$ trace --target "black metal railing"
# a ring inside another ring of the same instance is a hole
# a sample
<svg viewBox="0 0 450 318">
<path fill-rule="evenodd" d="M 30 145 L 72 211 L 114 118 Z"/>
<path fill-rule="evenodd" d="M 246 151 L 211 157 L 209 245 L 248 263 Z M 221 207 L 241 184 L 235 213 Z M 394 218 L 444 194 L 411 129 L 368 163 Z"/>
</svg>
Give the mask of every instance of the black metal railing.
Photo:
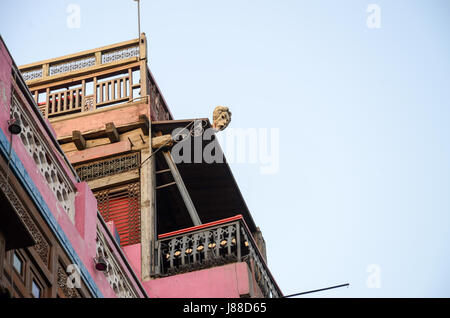
<svg viewBox="0 0 450 318">
<path fill-rule="evenodd" d="M 238 262 L 246 262 L 250 268 L 264 296 L 264 297 L 273 298 L 281 297 L 282 293 L 272 276 L 246 224 L 241 215 L 230 218 L 182 230 L 160 235 L 157 245 L 158 252 L 157 277 L 162 277 Z"/>
</svg>

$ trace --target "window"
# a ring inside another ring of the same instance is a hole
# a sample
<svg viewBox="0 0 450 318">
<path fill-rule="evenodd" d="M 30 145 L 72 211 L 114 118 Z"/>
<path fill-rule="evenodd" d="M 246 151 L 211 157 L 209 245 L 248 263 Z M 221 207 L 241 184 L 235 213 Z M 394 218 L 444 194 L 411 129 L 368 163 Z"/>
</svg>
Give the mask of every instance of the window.
<svg viewBox="0 0 450 318">
<path fill-rule="evenodd" d="M 23 274 L 23 261 L 19 255 L 18 255 L 16 251 L 13 255 L 13 266 L 16 271 L 21 275 Z"/>
<path fill-rule="evenodd" d="M 42 289 L 41 288 L 37 282 L 33 279 L 32 282 L 32 291 L 31 291 L 34 298 L 41 298 Z"/>
<path fill-rule="evenodd" d="M 98 209 L 106 223 L 113 220 L 115 224 L 120 237 L 121 246 L 125 246 L 135 244 L 140 242 L 140 183 L 136 182 L 122 186 L 98 191 L 94 193 L 96 197 L 98 205 Z"/>
</svg>

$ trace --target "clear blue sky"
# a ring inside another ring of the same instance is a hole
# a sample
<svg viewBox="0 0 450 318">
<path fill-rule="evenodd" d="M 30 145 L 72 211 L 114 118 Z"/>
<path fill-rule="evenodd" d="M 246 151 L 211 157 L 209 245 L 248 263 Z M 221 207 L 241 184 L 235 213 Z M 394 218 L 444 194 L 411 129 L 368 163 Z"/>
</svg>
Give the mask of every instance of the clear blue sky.
<svg viewBox="0 0 450 318">
<path fill-rule="evenodd" d="M 315 294 L 316 297 L 450 297 L 450 124 L 450 2 L 445 0 L 349 1 L 280 1 L 142 0 L 142 29 L 149 38 L 150 67 L 176 119 L 210 116 L 215 105 L 228 105 L 233 113 L 231 127 L 280 128 L 280 170 L 274 175 L 261 175 L 257 165 L 233 164 L 232 169 L 255 220 L 266 238 L 270 268 L 284 292 L 288 294 L 349 282 L 349 288 Z M 18 65 L 127 40 L 137 36 L 136 5 L 132 0 L 0 1 L 0 31 Z M 81 7 L 81 26 L 78 30 L 66 27 L 66 8 L 72 2 Z M 381 9 L 381 29 L 368 29 L 366 7 L 375 2 Z M 381 288 L 368 288 L 366 282 L 369 276 L 366 270 L 370 264 L 379 265 Z"/>
</svg>

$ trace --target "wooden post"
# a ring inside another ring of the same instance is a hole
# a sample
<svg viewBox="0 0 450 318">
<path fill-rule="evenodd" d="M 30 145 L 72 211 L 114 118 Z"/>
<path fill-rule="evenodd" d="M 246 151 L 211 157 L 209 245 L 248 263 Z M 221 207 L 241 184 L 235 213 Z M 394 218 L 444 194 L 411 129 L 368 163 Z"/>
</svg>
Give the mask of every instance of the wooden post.
<svg viewBox="0 0 450 318">
<path fill-rule="evenodd" d="M 82 82 L 81 99 L 81 112 L 85 111 L 84 110 L 84 106 L 86 101 L 85 97 L 86 95 L 86 80 L 83 79 Z M 80 106 L 77 103 L 76 107 Z M 78 97 L 78 93 L 77 91 L 77 95 Z"/>
<path fill-rule="evenodd" d="M 129 72 L 128 77 L 129 80 L 128 81 L 129 85 L 128 90 L 128 95 L 129 101 L 132 101 L 133 99 L 133 81 L 132 70 L 131 68 L 127 71 Z"/>
<path fill-rule="evenodd" d="M 141 33 L 140 35 L 139 50 L 140 55 L 139 58 L 140 60 L 145 59 L 147 59 L 147 41 L 145 33 Z"/>
<path fill-rule="evenodd" d="M 47 64 L 43 64 L 42 69 L 42 77 L 45 78 L 49 76 L 49 63 L 45 63 Z"/>
<path fill-rule="evenodd" d="M 100 51 L 96 52 L 95 51 L 95 55 L 96 65 L 101 65 L 102 63 L 102 52 Z"/>
<path fill-rule="evenodd" d="M 94 77 L 93 82 L 93 110 L 97 109 L 96 108 L 98 96 L 97 98 L 97 77 Z"/>
<path fill-rule="evenodd" d="M 149 92 L 147 90 L 148 79 L 147 74 L 147 44 L 146 37 L 144 33 L 143 32 L 140 38 L 139 48 L 140 52 L 140 87 L 141 85 L 140 92 L 140 97 L 144 97 L 148 96 Z"/>
<path fill-rule="evenodd" d="M 50 90 L 48 87 L 46 90 L 46 104 L 45 109 L 44 113 L 45 111 L 45 116 L 43 117 L 48 118 L 50 106 L 49 103 L 50 105 Z"/>
<path fill-rule="evenodd" d="M 152 152 L 151 143 L 149 139 L 148 147 L 141 150 L 141 160 L 142 166 L 140 170 L 141 188 L 141 278 L 143 282 L 151 279 L 151 275 L 157 273 L 157 232 L 156 197 L 155 157 L 153 156 L 149 159 L 148 159 Z M 150 123 L 148 135 L 151 135 L 151 125 Z"/>
<path fill-rule="evenodd" d="M 144 125 L 140 125 L 145 135 L 149 137 L 148 147 L 141 151 L 141 162 L 146 161 L 141 168 L 141 260 L 141 278 L 143 282 L 151 279 L 153 274 L 158 274 L 160 269 L 158 257 L 157 228 L 156 182 L 155 165 L 155 160 L 154 156 L 148 159 L 152 153 L 151 140 L 151 122 L 147 121 L 140 117 L 139 119 L 144 121 Z M 140 40 L 145 42 L 140 44 L 140 82 L 141 86 L 140 93 L 141 97 L 147 95 L 147 91 L 146 87 L 147 81 L 146 54 L 143 48 L 143 44 L 146 46 L 145 34 Z M 133 100 L 133 85 L 132 70 L 129 68 L 129 101 Z"/>
<path fill-rule="evenodd" d="M 236 235 L 237 257 L 237 261 L 240 262 L 241 262 L 241 235 L 240 230 L 241 232 L 240 226 L 240 222 L 239 220 L 236 224 Z"/>
</svg>

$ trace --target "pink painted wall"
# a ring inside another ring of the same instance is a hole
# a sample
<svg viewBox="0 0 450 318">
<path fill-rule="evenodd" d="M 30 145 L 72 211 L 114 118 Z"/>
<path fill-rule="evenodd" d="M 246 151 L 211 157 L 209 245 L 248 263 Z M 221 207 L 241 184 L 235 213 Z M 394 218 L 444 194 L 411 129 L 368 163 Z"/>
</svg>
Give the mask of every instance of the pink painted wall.
<svg viewBox="0 0 450 318">
<path fill-rule="evenodd" d="M 141 244 L 139 243 L 137 244 L 122 247 L 123 250 L 128 260 L 136 274 L 138 275 L 139 279 L 141 279 Z"/>
<path fill-rule="evenodd" d="M 2 129 L 6 136 L 9 136 L 9 133 L 7 129 L 8 125 L 7 122 L 9 118 L 10 108 L 10 101 L 11 73 L 11 68 L 12 60 L 7 51 L 6 47 L 4 46 L 2 41 L 0 41 L 0 129 Z"/>
<path fill-rule="evenodd" d="M 144 287 L 150 297 L 161 298 L 238 298 L 242 296 L 253 295 L 254 293 L 249 269 L 247 263 L 241 262 L 182 274 L 167 277 L 143 282 Z"/>
<path fill-rule="evenodd" d="M 74 225 L 66 213 L 59 213 L 57 217 L 58 222 L 67 237 L 71 243 L 74 249 L 96 283 L 105 298 L 116 298 L 115 294 L 108 282 L 103 272 L 95 271 L 94 262 L 96 255 L 97 209 L 97 202 L 92 192 L 84 181 L 77 185 L 77 194 L 75 202 L 76 212 Z"/>
<path fill-rule="evenodd" d="M 48 207 L 50 211 L 64 232 L 78 256 L 96 283 L 102 294 L 106 297 L 115 297 L 114 292 L 110 286 L 103 272 L 96 271 L 94 267 L 94 259 L 96 252 L 97 210 L 97 203 L 92 191 L 88 188 L 87 183 L 76 183 L 76 178 L 71 172 L 62 155 L 56 149 L 55 145 L 51 142 L 50 137 L 47 133 L 32 109 L 33 105 L 29 105 L 19 87 L 15 86 L 18 97 L 30 117 L 30 120 L 34 122 L 41 136 L 47 140 L 51 151 L 59 162 L 68 178 L 76 188 L 75 207 L 75 222 L 74 224 L 58 201 L 52 190 L 42 175 L 33 159 L 18 136 L 14 136 L 12 144 L 13 149 L 19 158 L 24 168 Z M 7 129 L 9 116 L 11 84 L 11 64 L 12 60 L 2 42 L 0 40 L 0 104 L 0 128 L 7 137 L 11 136 Z"/>
</svg>

